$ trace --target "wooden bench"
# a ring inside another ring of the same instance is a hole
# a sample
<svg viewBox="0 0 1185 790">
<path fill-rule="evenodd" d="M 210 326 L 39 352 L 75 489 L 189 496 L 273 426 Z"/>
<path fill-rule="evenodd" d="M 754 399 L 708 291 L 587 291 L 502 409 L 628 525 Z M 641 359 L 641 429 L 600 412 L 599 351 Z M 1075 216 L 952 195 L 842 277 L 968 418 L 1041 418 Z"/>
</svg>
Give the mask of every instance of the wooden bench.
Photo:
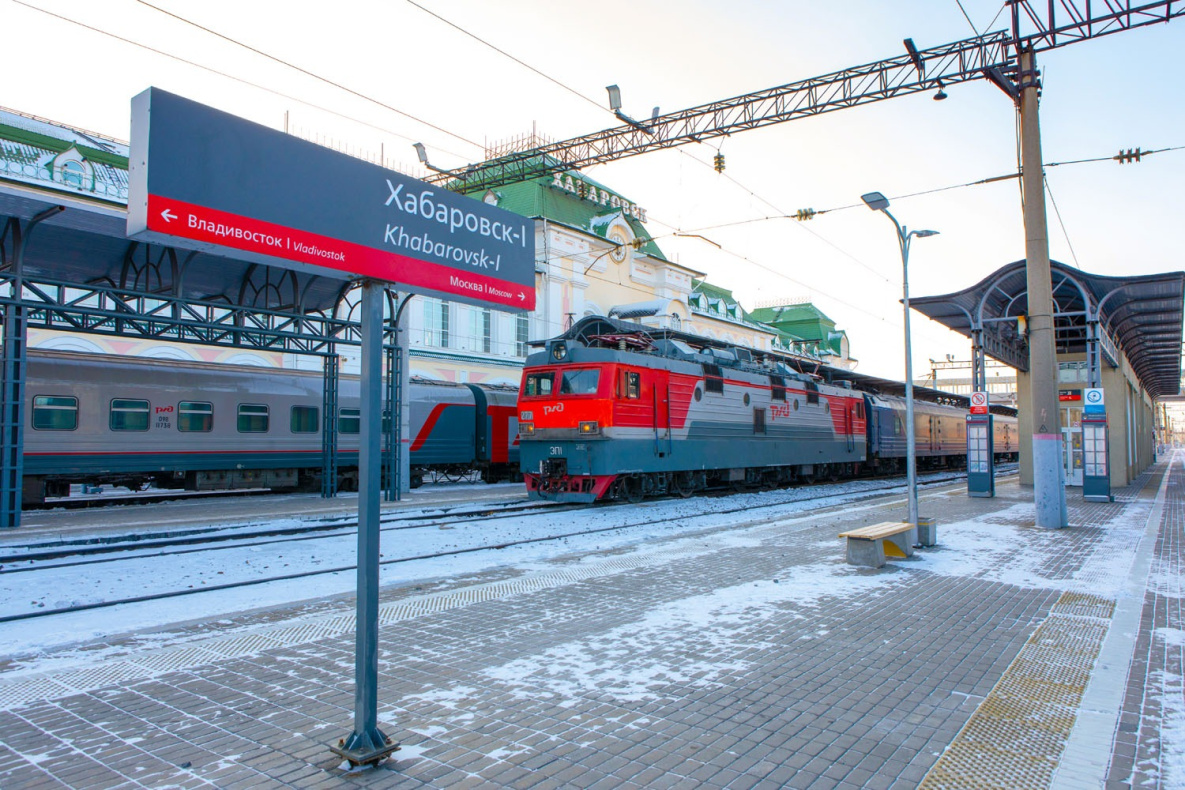
<svg viewBox="0 0 1185 790">
<path fill-rule="evenodd" d="M 916 536 L 915 527 L 912 523 L 898 521 L 878 523 L 842 533 L 838 536 L 846 539 L 846 560 L 851 564 L 879 568 L 886 564 L 886 556 L 899 557 L 909 557 L 913 555 Z"/>
</svg>

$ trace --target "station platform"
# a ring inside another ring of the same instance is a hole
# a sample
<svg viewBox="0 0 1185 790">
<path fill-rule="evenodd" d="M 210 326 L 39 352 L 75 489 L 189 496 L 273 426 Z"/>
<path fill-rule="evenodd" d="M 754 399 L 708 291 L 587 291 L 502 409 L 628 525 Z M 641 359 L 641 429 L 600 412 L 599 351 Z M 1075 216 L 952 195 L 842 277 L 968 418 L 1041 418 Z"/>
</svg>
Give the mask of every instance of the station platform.
<svg viewBox="0 0 1185 790">
<path fill-rule="evenodd" d="M 146 638 L 105 646 L 89 664 L 80 650 L 58 667 L 0 672 L 0 787 L 6 788 L 630 788 L 1068 788 L 1185 787 L 1185 705 L 1182 701 L 1183 618 L 1180 601 L 1185 474 L 1181 455 L 1156 465 L 1109 503 L 1087 503 L 1069 489 L 1070 528 L 1035 528 L 1032 490 L 1004 481 L 993 499 L 970 499 L 961 485 L 924 491 L 920 512 L 938 519 L 938 545 L 875 569 L 847 565 L 840 531 L 903 517 L 900 494 L 763 523 L 752 520 L 680 537 L 441 580 L 429 589 L 387 588 L 381 600 L 380 723 L 403 748 L 376 769 L 345 771 L 326 746 L 351 731 L 353 710 L 353 607 L 343 600 L 334 611 L 274 610 L 193 628 L 175 644 Z"/>
</svg>

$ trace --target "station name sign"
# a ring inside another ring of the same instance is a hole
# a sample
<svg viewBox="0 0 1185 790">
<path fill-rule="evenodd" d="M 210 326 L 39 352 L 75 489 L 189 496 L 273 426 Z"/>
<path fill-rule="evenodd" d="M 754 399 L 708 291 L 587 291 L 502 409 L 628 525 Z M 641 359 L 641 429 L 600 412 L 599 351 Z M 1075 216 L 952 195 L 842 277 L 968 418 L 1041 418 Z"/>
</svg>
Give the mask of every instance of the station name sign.
<svg viewBox="0 0 1185 790">
<path fill-rule="evenodd" d="M 403 290 L 504 309 L 531 310 L 535 305 L 534 225 L 530 219 L 245 120 L 152 87 L 132 100 L 128 237 L 345 279 L 371 278 L 386 281 Z"/>
</svg>

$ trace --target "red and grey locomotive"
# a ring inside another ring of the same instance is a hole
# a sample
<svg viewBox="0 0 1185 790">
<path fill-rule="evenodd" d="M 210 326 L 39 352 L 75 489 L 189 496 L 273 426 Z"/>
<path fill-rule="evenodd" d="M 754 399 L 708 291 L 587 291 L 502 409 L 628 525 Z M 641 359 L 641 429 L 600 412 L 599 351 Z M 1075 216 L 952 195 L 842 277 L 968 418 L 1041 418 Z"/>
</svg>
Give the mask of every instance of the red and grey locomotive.
<svg viewBox="0 0 1185 790">
<path fill-rule="evenodd" d="M 654 331 L 633 323 L 589 316 L 527 359 L 519 395 L 520 459 L 530 495 L 558 501 L 589 502 L 604 498 L 635 500 L 648 495 L 669 493 L 687 496 L 704 489 L 728 485 L 772 485 L 855 474 L 866 459 L 865 397 L 845 384 L 832 385 L 791 368 L 779 357 L 673 331 Z"/>
</svg>

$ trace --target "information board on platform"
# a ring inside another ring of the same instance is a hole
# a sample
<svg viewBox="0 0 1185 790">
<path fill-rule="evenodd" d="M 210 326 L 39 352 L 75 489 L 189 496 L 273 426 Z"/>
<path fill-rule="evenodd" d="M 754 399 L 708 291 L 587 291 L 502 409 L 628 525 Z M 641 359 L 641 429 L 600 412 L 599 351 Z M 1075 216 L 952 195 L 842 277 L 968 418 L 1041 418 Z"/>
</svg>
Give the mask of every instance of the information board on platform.
<svg viewBox="0 0 1185 790">
<path fill-rule="evenodd" d="M 391 283 L 402 290 L 501 309 L 530 310 L 535 306 L 533 220 L 154 88 L 133 98 L 129 174 L 128 237 L 345 279 L 371 278 Z"/>
</svg>

